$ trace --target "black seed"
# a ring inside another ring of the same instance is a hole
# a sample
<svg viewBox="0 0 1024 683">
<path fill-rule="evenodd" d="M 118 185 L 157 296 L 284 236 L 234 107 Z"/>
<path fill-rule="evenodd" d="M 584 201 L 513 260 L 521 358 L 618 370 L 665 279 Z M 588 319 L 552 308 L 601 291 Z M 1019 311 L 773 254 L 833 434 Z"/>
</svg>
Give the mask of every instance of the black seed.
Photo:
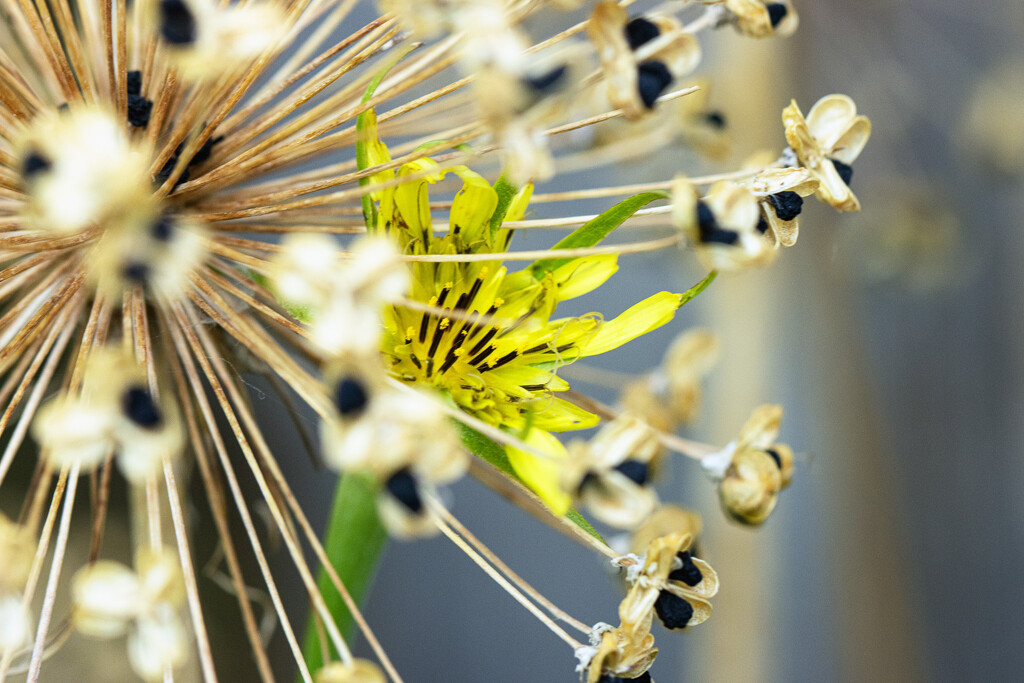
<svg viewBox="0 0 1024 683">
<path fill-rule="evenodd" d="M 682 561 L 682 567 L 671 572 L 668 576 L 669 580 L 680 581 L 691 587 L 699 584 L 703 579 L 703 575 L 699 568 L 693 563 L 691 554 L 686 551 L 677 553 L 677 557 Z"/>
<path fill-rule="evenodd" d="M 585 489 L 593 485 L 597 485 L 601 482 L 593 472 L 587 472 L 581 480 L 576 492 L 578 496 L 582 494 Z"/>
<path fill-rule="evenodd" d="M 788 15 L 788 8 L 782 3 L 768 3 L 766 6 L 772 27 L 777 27 L 780 22 Z"/>
<path fill-rule="evenodd" d="M 709 207 L 703 201 L 698 201 L 698 224 L 700 239 L 702 243 L 719 243 L 729 245 L 735 244 L 739 239 L 738 234 L 733 231 L 723 229 L 718 225 L 717 220 Z"/>
<path fill-rule="evenodd" d="M 767 198 L 771 204 L 780 220 L 789 221 L 800 215 L 803 205 L 803 198 L 795 192 L 789 191 L 782 192 L 770 195 Z"/>
<path fill-rule="evenodd" d="M 773 449 L 765 449 L 765 451 L 774 461 L 777 466 L 781 471 L 782 468 L 782 463 L 781 458 L 777 450 Z"/>
<path fill-rule="evenodd" d="M 649 469 L 647 464 L 636 460 L 626 460 L 614 468 L 614 469 L 639 486 L 643 486 L 647 481 L 649 474 Z"/>
<path fill-rule="evenodd" d="M 351 378 L 344 378 L 338 384 L 335 395 L 335 402 L 340 414 L 344 417 L 355 417 L 362 413 L 366 408 L 369 398 L 365 388 L 358 380 Z"/>
<path fill-rule="evenodd" d="M 849 187 L 853 174 L 853 170 L 851 166 L 835 159 L 831 159 L 832 162 L 837 172 L 845 184 Z"/>
<path fill-rule="evenodd" d="M 132 262 L 125 265 L 122 270 L 122 274 L 124 278 L 133 283 L 141 285 L 145 285 L 150 273 L 150 269 L 147 264 L 139 262 Z"/>
<path fill-rule="evenodd" d="M 195 20 L 191 11 L 183 0 L 160 0 L 160 31 L 163 38 L 169 43 L 176 45 L 187 45 L 193 43 L 196 37 L 196 29 Z"/>
<path fill-rule="evenodd" d="M 625 678 L 614 676 L 610 674 L 604 674 L 598 679 L 598 683 L 652 683 L 652 679 L 649 672 L 646 672 L 637 678 Z"/>
<path fill-rule="evenodd" d="M 638 89 L 642 102 L 648 109 L 652 108 L 660 95 L 666 90 L 673 80 L 668 68 L 661 62 L 652 60 L 643 62 L 638 66 Z"/>
<path fill-rule="evenodd" d="M 557 85 L 566 75 L 568 70 L 565 64 L 554 68 L 546 73 L 537 76 L 527 77 L 524 79 L 526 84 L 533 90 L 538 93 L 542 93 Z"/>
<path fill-rule="evenodd" d="M 190 162 L 190 167 L 200 164 L 208 160 L 211 156 L 214 145 L 223 140 L 223 136 L 212 137 L 212 134 L 197 151 Z"/>
<path fill-rule="evenodd" d="M 126 73 L 126 89 L 128 94 L 141 95 L 142 83 L 142 75 L 140 70 L 133 70 Z"/>
<path fill-rule="evenodd" d="M 642 45 L 656 38 L 660 35 L 660 30 L 656 24 L 645 18 L 641 17 L 637 17 L 628 22 L 624 30 L 628 42 L 631 50 L 635 50 Z"/>
<path fill-rule="evenodd" d="M 718 111 L 710 111 L 704 113 L 704 117 L 707 123 L 718 129 L 724 129 L 727 124 L 724 114 Z"/>
<path fill-rule="evenodd" d="M 127 99 L 128 110 L 127 117 L 130 124 L 135 127 L 142 128 L 148 125 L 152 110 L 153 105 L 152 101 L 140 95 L 129 93 Z"/>
<path fill-rule="evenodd" d="M 419 493 L 417 482 L 410 469 L 406 467 L 393 474 L 385 483 L 385 487 L 390 494 L 412 512 L 418 514 L 423 510 L 423 503 Z"/>
<path fill-rule="evenodd" d="M 159 241 L 164 242 L 168 241 L 171 237 L 173 226 L 173 222 L 167 215 L 162 215 L 155 221 L 151 227 L 151 234 L 153 238 Z"/>
<path fill-rule="evenodd" d="M 685 600 L 667 591 L 662 590 L 659 595 L 655 604 L 656 613 L 666 628 L 671 629 L 684 628 L 692 618 L 694 610 L 692 606 Z"/>
<path fill-rule="evenodd" d="M 26 180 L 30 180 L 35 176 L 41 173 L 48 171 L 52 168 L 52 162 L 40 153 L 36 151 L 30 151 L 23 160 L 22 165 L 22 175 Z"/>
<path fill-rule="evenodd" d="M 135 424 L 146 429 L 156 428 L 160 423 L 162 418 L 159 409 L 146 389 L 140 386 L 132 386 L 122 395 L 122 410 L 124 415 Z"/>
<path fill-rule="evenodd" d="M 767 232 L 770 227 L 763 214 L 759 218 L 758 224 L 756 225 L 756 229 L 759 233 L 763 234 Z"/>
</svg>

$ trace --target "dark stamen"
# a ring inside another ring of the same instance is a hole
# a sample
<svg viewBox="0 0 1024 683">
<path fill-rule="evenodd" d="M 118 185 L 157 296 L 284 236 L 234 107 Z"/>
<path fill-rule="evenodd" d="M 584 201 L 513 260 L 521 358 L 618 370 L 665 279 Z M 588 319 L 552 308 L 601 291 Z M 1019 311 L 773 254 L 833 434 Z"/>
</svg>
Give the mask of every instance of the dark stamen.
<svg viewBox="0 0 1024 683">
<path fill-rule="evenodd" d="M 788 15 L 788 9 L 783 3 L 768 3 L 766 6 L 770 20 L 771 26 L 774 28 Z"/>
<path fill-rule="evenodd" d="M 614 469 L 639 486 L 645 486 L 649 475 L 649 468 L 647 464 L 636 460 L 626 460 L 614 468 Z"/>
<path fill-rule="evenodd" d="M 413 513 L 418 514 L 423 510 L 423 504 L 415 478 L 408 467 L 406 467 L 393 474 L 385 483 L 385 487 L 390 494 Z"/>
<path fill-rule="evenodd" d="M 638 17 L 631 20 L 625 27 L 624 31 L 631 50 L 635 50 L 642 45 L 656 38 L 660 35 L 660 30 L 656 24 L 643 17 Z"/>
<path fill-rule="evenodd" d="M 693 561 L 690 553 L 686 551 L 678 552 L 677 556 L 682 562 L 682 567 L 671 572 L 668 576 L 668 580 L 680 581 L 691 587 L 698 585 L 703 579 L 703 574 Z"/>
<path fill-rule="evenodd" d="M 795 192 L 789 190 L 767 196 L 767 201 L 771 204 L 780 220 L 789 221 L 800 215 L 803 205 L 803 198 Z"/>
<path fill-rule="evenodd" d="M 470 365 L 477 366 L 484 360 L 489 356 L 496 350 L 494 346 L 489 346 L 481 352 L 470 360 Z"/>
<path fill-rule="evenodd" d="M 518 355 L 518 351 L 512 351 L 491 364 L 485 369 L 489 371 L 497 369 L 514 360 Z M 480 369 L 481 371 L 485 370 L 481 365 Z"/>
<path fill-rule="evenodd" d="M 340 414 L 344 417 L 355 417 L 362 413 L 366 408 L 369 398 L 366 390 L 362 383 L 354 378 L 346 377 L 339 382 L 335 394 L 335 403 Z"/>
<path fill-rule="evenodd" d="M 666 628 L 671 629 L 684 628 L 692 618 L 694 610 L 689 602 L 667 591 L 661 590 L 655 604 L 656 613 Z"/>
<path fill-rule="evenodd" d="M 174 45 L 188 45 L 194 42 L 196 38 L 196 26 L 194 16 L 189 8 L 183 0 L 160 0 L 160 33 L 164 40 Z"/>
<path fill-rule="evenodd" d="M 759 218 L 758 223 L 756 226 L 756 230 L 761 234 L 766 233 L 770 227 L 763 214 Z"/>
<path fill-rule="evenodd" d="M 156 428 L 161 422 L 161 413 L 148 391 L 143 386 L 132 386 L 122 395 L 122 413 L 130 420 L 138 426 L 148 429 Z"/>
<path fill-rule="evenodd" d="M 851 166 L 833 158 L 831 160 L 836 170 L 840 177 L 847 186 L 849 186 L 852 179 L 853 171 Z"/>
<path fill-rule="evenodd" d="M 672 76 L 667 67 L 662 62 L 650 60 L 640 64 L 638 68 L 638 89 L 642 102 L 648 109 L 652 108 L 660 95 L 666 90 L 673 80 Z"/>
</svg>

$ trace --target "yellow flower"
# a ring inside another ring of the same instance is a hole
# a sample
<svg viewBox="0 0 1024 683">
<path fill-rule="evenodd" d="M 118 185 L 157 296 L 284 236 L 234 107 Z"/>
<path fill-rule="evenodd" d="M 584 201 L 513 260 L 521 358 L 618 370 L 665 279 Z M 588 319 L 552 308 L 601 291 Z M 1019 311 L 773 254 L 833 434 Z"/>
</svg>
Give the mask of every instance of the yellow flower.
<svg viewBox="0 0 1024 683">
<path fill-rule="evenodd" d="M 429 311 L 398 304 L 386 308 L 383 350 L 391 375 L 407 384 L 434 387 L 471 415 L 510 432 L 550 457 L 546 460 L 524 450 L 508 448 L 508 457 L 517 474 L 559 514 L 568 511 L 570 499 L 559 487 L 559 461 L 565 459 L 565 448 L 549 433 L 588 428 L 598 423 L 598 417 L 555 395 L 570 388 L 557 372 L 560 367 L 579 359 L 609 351 L 668 322 L 682 301 L 682 295 L 663 291 L 640 302 L 615 318 L 604 322 L 599 315 L 556 318 L 558 303 L 596 290 L 617 271 L 616 255 L 541 260 L 522 270 L 510 272 L 499 255 L 507 247 L 513 231 L 501 226 L 503 220 L 521 220 L 532 192 L 530 184 L 516 191 L 501 180 L 494 186 L 463 165 L 447 171 L 428 158 L 377 174 L 376 181 L 393 176 L 406 181 L 374 194 L 377 218 L 374 228 L 390 236 L 408 256 L 447 256 L 498 253 L 493 260 L 412 261 L 410 298 L 427 306 Z M 429 203 L 428 184 L 441 181 L 449 171 L 463 181 L 450 208 L 447 234 L 435 236 Z M 386 145 L 370 144 L 370 164 L 379 164 L 390 160 Z M 506 212 L 499 214 L 500 190 L 505 193 Z M 371 118 L 369 138 L 376 140 L 376 123 Z"/>
<path fill-rule="evenodd" d="M 818 198 L 840 211 L 859 211 L 861 205 L 849 186 L 852 175 L 852 164 L 859 155 L 870 136 L 871 126 L 869 119 L 856 113 L 856 104 L 847 95 L 833 94 L 822 98 L 814 105 L 805 119 L 795 100 L 783 110 L 783 121 L 787 140 L 799 161 L 820 183 L 817 190 Z"/>
</svg>

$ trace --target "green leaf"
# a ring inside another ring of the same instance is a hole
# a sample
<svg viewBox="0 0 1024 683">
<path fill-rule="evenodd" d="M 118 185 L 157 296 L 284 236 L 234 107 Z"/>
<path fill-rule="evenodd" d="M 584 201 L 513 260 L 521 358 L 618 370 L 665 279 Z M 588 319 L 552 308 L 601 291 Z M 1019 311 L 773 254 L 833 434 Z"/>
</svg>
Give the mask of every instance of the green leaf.
<svg viewBox="0 0 1024 683">
<path fill-rule="evenodd" d="M 381 553 L 385 547 L 388 536 L 377 515 L 376 506 L 377 484 L 367 476 L 358 474 L 346 474 L 339 480 L 324 540 L 325 553 L 356 603 L 361 602 L 370 585 Z M 318 578 L 318 587 L 329 611 L 343 636 L 350 641 L 354 620 L 325 571 L 321 569 Z M 321 646 L 312 614 L 306 628 L 304 648 L 305 661 L 312 671 L 319 669 L 323 662 Z M 331 658 L 336 660 L 338 656 L 331 646 Z"/>
<path fill-rule="evenodd" d="M 639 194 L 623 200 L 586 223 L 568 235 L 552 247 L 552 249 L 568 249 L 592 247 L 598 244 L 623 222 L 652 201 L 670 197 L 666 191 L 653 191 Z M 572 258 L 549 258 L 536 261 L 528 268 L 536 279 L 542 279 L 545 274 L 569 262 Z"/>
<path fill-rule="evenodd" d="M 498 196 L 498 203 L 496 208 L 490 219 L 490 241 L 493 244 L 511 204 L 519 188 L 511 182 L 502 174 L 497 180 L 493 186 Z"/>
<path fill-rule="evenodd" d="M 471 452 L 498 469 L 513 479 L 522 483 L 512 467 L 504 448 L 493 440 L 468 426 L 454 420 L 455 428 L 464 446 Z M 570 520 L 592 536 L 603 543 L 607 543 L 597 530 L 575 509 L 570 509 L 565 518 Z"/>
<path fill-rule="evenodd" d="M 356 122 L 356 141 L 355 150 L 358 170 L 364 170 L 370 166 L 366 140 L 369 115 L 371 109 L 358 115 Z M 361 101 L 364 104 L 370 101 L 385 76 L 413 49 L 410 47 L 400 51 L 391 58 L 371 80 L 368 85 Z M 376 227 L 378 219 L 376 206 L 369 195 L 362 195 L 362 202 L 363 214 L 368 230 L 372 231 Z M 359 178 L 359 186 L 364 187 L 370 185 L 370 177 Z"/>
</svg>

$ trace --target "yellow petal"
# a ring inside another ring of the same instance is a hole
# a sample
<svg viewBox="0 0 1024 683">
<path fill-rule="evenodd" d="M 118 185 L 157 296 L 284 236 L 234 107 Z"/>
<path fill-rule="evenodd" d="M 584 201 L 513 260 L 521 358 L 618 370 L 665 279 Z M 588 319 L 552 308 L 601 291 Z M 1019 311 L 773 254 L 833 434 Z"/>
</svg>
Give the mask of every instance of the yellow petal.
<svg viewBox="0 0 1024 683">
<path fill-rule="evenodd" d="M 561 461 L 567 457 L 567 451 L 560 441 L 549 432 L 533 428 L 524 440 L 532 447 L 552 457 L 542 458 L 508 445 L 506 449 L 510 463 L 517 474 L 529 488 L 536 492 L 555 514 L 563 516 L 569 511 L 571 504 L 570 496 L 560 489 L 559 482 L 562 466 Z"/>
<path fill-rule="evenodd" d="M 463 181 L 463 186 L 454 198 L 450 214 L 450 229 L 459 232 L 467 244 L 472 243 L 482 235 L 482 229 L 489 226 L 488 222 L 496 209 L 498 202 L 498 194 L 483 177 L 465 167 L 458 167 L 454 171 Z"/>
<path fill-rule="evenodd" d="M 582 356 L 593 356 L 617 348 L 631 340 L 658 328 L 672 319 L 682 300 L 682 295 L 669 292 L 660 292 L 636 304 L 617 317 L 602 324 L 596 335 L 583 346 Z"/>
<path fill-rule="evenodd" d="M 411 178 L 397 187 L 394 194 L 394 201 L 405 222 L 414 233 L 428 238 L 432 225 L 429 207 L 427 184 L 441 181 L 444 175 L 442 171 L 418 177 Z M 437 163 L 429 159 L 421 159 L 403 165 L 399 171 L 399 178 L 417 175 L 437 167 Z"/>
<path fill-rule="evenodd" d="M 553 279 L 558 284 L 557 297 L 560 302 L 580 296 L 596 289 L 606 282 L 618 269 L 617 260 L 617 255 L 594 256 L 572 260 L 555 269 L 552 273 Z"/>
<path fill-rule="evenodd" d="M 509 221 L 517 221 L 522 219 L 525 214 L 532 196 L 534 187 L 532 183 L 528 183 L 521 188 L 514 196 L 505 215 L 504 220 Z"/>
</svg>

